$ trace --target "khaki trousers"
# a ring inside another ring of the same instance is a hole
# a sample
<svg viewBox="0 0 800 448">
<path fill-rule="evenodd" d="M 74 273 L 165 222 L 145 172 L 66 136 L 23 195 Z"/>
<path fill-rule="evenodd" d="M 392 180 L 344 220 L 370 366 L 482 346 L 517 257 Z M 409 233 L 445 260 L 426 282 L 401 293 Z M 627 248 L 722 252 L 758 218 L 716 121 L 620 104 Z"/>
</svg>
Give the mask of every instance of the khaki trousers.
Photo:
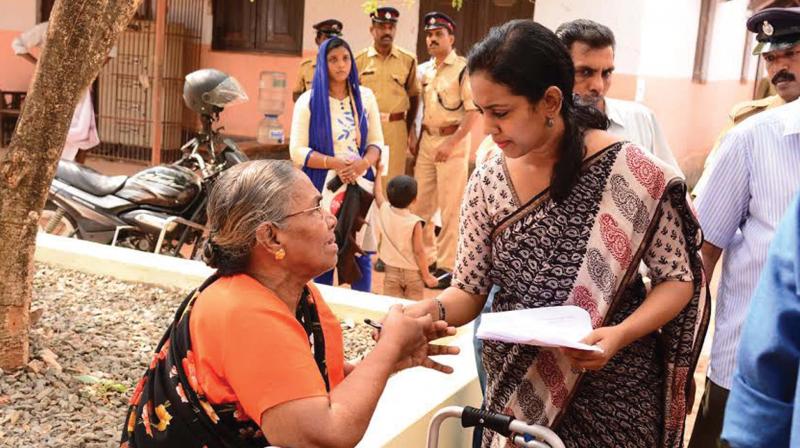
<svg viewBox="0 0 800 448">
<path fill-rule="evenodd" d="M 418 183 L 418 192 L 415 213 L 426 221 L 423 233 L 423 243 L 425 247 L 428 263 L 436 261 L 437 267 L 449 271 L 453 271 L 459 234 L 459 220 L 461 204 L 467 181 L 468 171 L 468 158 L 470 143 L 469 135 L 459 142 L 447 162 L 435 163 L 435 151 L 438 145 L 448 137 L 432 136 L 423 131 L 414 176 Z M 439 235 L 435 237 L 434 228 L 430 221 L 438 207 L 441 211 L 442 228 Z"/>
<path fill-rule="evenodd" d="M 409 299 L 414 300 L 422 300 L 424 295 L 424 285 L 421 274 L 418 270 L 411 270 L 393 267 L 387 265 L 385 268 L 385 273 L 383 291 L 384 295 Z"/>
<path fill-rule="evenodd" d="M 389 146 L 389 155 L 388 172 L 387 176 L 382 179 L 384 191 L 389 180 L 399 175 L 405 174 L 405 170 L 408 140 L 408 134 L 405 120 L 399 120 L 391 122 L 382 122 L 382 127 L 384 138 L 384 144 Z"/>
</svg>

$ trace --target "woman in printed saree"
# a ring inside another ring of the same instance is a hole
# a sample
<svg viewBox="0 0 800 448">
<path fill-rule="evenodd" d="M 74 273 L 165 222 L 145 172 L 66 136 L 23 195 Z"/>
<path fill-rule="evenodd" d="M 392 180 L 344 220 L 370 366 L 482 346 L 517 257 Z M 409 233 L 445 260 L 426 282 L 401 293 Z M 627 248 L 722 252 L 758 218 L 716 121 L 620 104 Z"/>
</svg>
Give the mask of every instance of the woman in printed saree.
<svg viewBox="0 0 800 448">
<path fill-rule="evenodd" d="M 291 128 L 290 153 L 292 161 L 306 173 L 323 196 L 323 205 L 339 218 L 339 226 L 336 231 L 340 251 L 337 266 L 339 284 L 349 282 L 354 290 L 371 291 L 371 264 L 370 253 L 377 249 L 370 226 L 365 224 L 371 206 L 375 166 L 384 144 L 378 105 L 372 90 L 359 86 L 358 73 L 348 43 L 334 36 L 320 46 L 311 90 L 302 94 L 295 104 Z M 333 284 L 333 270 L 316 279 L 317 283 Z"/>
<path fill-rule="evenodd" d="M 123 429 L 121 447 L 210 448 L 279 446 L 284 447 L 353 447 L 362 437 L 389 375 L 400 369 L 420 365 L 449 373 L 451 369 L 433 361 L 427 356 L 457 353 L 457 349 L 427 344 L 429 340 L 455 332 L 447 323 L 405 316 L 398 306 L 391 309 L 383 327 L 381 342 L 356 366 L 344 361 L 340 323 L 311 280 L 334 265 L 338 252 L 332 233 L 337 220 L 320 205 L 321 196 L 307 176 L 286 161 L 248 161 L 222 173 L 208 199 L 209 238 L 203 251 L 208 263 L 218 271 L 184 301 L 157 348 L 155 357 L 133 393 Z"/>
<path fill-rule="evenodd" d="M 453 284 L 435 299 L 412 305 L 406 312 L 445 320 L 451 325 L 464 325 L 479 314 L 493 285 L 498 288 L 492 307 L 493 312 L 575 304 L 589 312 L 594 330 L 583 341 L 600 347 L 604 352 L 546 348 L 484 340 L 483 361 L 487 374 L 486 407 L 532 423 L 550 426 L 571 447 L 680 447 L 693 389 L 691 380 L 708 321 L 708 297 L 698 250 L 702 237 L 686 196 L 686 185 L 675 171 L 640 148 L 605 132 L 608 120 L 596 110 L 573 102 L 574 69 L 568 51 L 551 31 L 532 21 L 518 20 L 494 29 L 470 51 L 468 68 L 475 101 L 483 115 L 485 130 L 501 151 L 473 172 L 462 204 L 460 241 Z M 491 431 L 483 433 L 483 447 L 506 447 L 511 443 Z M 646 287 L 638 270 L 643 263 L 652 286 Z"/>
</svg>

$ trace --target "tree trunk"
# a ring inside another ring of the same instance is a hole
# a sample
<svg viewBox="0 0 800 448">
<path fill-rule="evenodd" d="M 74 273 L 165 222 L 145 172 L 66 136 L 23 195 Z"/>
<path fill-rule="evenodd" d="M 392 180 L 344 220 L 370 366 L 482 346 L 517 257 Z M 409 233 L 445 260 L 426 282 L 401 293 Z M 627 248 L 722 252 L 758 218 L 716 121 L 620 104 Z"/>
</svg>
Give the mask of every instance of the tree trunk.
<svg viewBox="0 0 800 448">
<path fill-rule="evenodd" d="M 29 307 L 31 302 L 34 252 L 38 220 L 60 157 L 74 110 L 81 95 L 96 77 L 117 37 L 128 24 L 141 0 L 57 0 L 51 13 L 46 45 L 42 52 L 13 138 L 7 153 L 0 163 L 0 369 L 11 369 L 23 366 L 28 362 Z"/>
</svg>

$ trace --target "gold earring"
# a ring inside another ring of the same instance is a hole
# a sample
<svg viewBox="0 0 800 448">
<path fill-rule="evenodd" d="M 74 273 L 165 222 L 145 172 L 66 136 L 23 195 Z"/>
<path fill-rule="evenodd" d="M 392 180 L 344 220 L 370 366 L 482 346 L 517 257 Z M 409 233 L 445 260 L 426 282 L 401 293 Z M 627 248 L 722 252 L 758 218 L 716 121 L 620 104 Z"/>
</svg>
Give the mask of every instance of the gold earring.
<svg viewBox="0 0 800 448">
<path fill-rule="evenodd" d="M 274 254 L 274 258 L 279 261 L 284 259 L 286 255 L 285 249 L 281 248 Z"/>
</svg>

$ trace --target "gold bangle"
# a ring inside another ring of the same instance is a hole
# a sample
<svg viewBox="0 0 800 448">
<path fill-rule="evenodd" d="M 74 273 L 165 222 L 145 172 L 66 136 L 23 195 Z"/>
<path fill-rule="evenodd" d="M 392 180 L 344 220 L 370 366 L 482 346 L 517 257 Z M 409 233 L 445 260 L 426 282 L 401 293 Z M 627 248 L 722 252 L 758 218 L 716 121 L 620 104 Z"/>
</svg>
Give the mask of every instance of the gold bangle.
<svg viewBox="0 0 800 448">
<path fill-rule="evenodd" d="M 324 155 L 322 157 L 323 161 L 323 165 L 324 169 L 328 169 L 327 163 L 328 157 Z"/>
</svg>

